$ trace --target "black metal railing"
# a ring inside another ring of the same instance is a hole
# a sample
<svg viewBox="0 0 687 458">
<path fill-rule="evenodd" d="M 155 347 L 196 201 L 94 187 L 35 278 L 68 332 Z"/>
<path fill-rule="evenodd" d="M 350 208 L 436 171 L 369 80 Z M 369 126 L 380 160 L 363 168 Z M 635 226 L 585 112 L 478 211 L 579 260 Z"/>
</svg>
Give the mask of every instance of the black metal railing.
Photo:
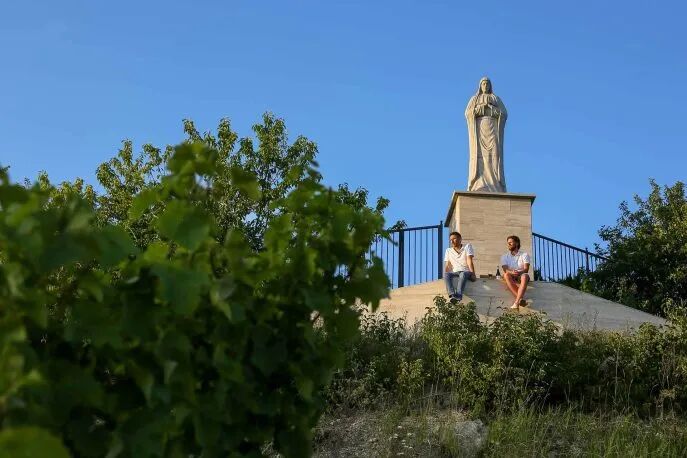
<svg viewBox="0 0 687 458">
<path fill-rule="evenodd" d="M 397 288 L 434 280 L 442 278 L 443 248 L 444 230 L 442 222 L 437 225 L 389 230 L 389 238 L 378 237 L 369 249 L 368 256 L 378 256 L 383 262 L 392 288 Z"/>
<path fill-rule="evenodd" d="M 581 270 L 589 272 L 595 270 L 606 258 L 589 251 L 587 248 L 582 249 L 548 237 L 532 232 L 533 258 L 533 269 L 535 276 L 535 280 L 552 281 L 559 281 L 569 277 L 574 277 Z"/>
<path fill-rule="evenodd" d="M 378 236 L 368 250 L 367 257 L 375 256 L 381 259 L 392 288 L 402 287 L 440 279 L 443 275 L 444 228 L 441 222 L 437 225 L 389 230 L 389 238 Z M 581 271 L 594 271 L 606 258 L 590 251 L 586 248 L 581 248 L 532 232 L 533 265 L 534 279 L 542 281 L 560 281 L 576 275 Z"/>
</svg>

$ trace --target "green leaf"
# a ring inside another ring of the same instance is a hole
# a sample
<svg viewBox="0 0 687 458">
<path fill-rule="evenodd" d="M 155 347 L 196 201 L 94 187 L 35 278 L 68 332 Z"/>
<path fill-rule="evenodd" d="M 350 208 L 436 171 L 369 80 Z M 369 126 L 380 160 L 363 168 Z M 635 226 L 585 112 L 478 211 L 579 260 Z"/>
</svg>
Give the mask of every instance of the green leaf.
<svg viewBox="0 0 687 458">
<path fill-rule="evenodd" d="M 164 383 L 167 384 L 178 365 L 178 362 L 169 360 L 168 360 L 163 363 L 164 379 Z"/>
<path fill-rule="evenodd" d="M 238 382 L 243 382 L 244 378 L 242 366 L 235 358 L 230 358 L 227 354 L 227 348 L 223 345 L 217 345 L 213 353 L 213 363 L 222 376 L 230 380 Z"/>
<path fill-rule="evenodd" d="M 225 315 L 227 319 L 231 321 L 233 316 L 231 308 L 226 301 L 236 288 L 234 280 L 230 277 L 225 277 L 213 283 L 210 289 L 210 297 L 212 305 L 216 307 Z"/>
<path fill-rule="evenodd" d="M 21 458 L 70 458 L 69 454 L 60 440 L 48 432 L 42 429 L 34 427 L 25 427 L 21 428 L 7 429 L 0 431 L 0 456 L 4 457 Z"/>
<path fill-rule="evenodd" d="M 127 234 L 124 229 L 118 226 L 107 226 L 101 229 L 96 239 L 99 250 L 98 261 L 104 267 L 111 267 L 116 265 L 130 255 L 138 251 Z"/>
<path fill-rule="evenodd" d="M 194 148 L 198 149 L 197 143 L 183 143 L 174 148 L 174 152 L 170 158 L 167 164 L 168 169 L 175 174 L 180 174 L 194 159 L 195 153 Z"/>
<path fill-rule="evenodd" d="M 253 351 L 251 357 L 251 361 L 263 374 L 268 375 L 274 373 L 285 360 L 287 356 L 285 347 L 282 341 L 278 339 L 273 335 L 273 331 L 264 326 L 256 328 L 253 334 Z"/>
<path fill-rule="evenodd" d="M 174 200 L 169 202 L 164 212 L 158 219 L 156 225 L 161 234 L 165 237 L 178 243 L 182 246 L 192 251 L 196 250 L 208 236 L 210 232 L 210 219 L 206 213 L 201 209 L 180 200 Z"/>
<path fill-rule="evenodd" d="M 72 263 L 78 261 L 87 261 L 93 258 L 94 254 L 89 246 L 85 244 L 83 238 L 67 234 L 61 234 L 53 239 L 42 254 L 41 263 L 43 269 L 47 271 L 55 269 Z"/>
<path fill-rule="evenodd" d="M 160 198 L 157 186 L 152 188 L 146 188 L 137 195 L 132 202 L 128 215 L 131 220 L 136 220 L 140 218 L 154 203 L 158 202 Z"/>
<path fill-rule="evenodd" d="M 191 315 L 199 303 L 201 291 L 205 290 L 209 281 L 207 275 L 202 272 L 186 269 L 170 264 L 157 264 L 150 270 L 159 277 L 158 297 L 162 302 L 170 304 L 178 314 L 187 315 Z"/>
<path fill-rule="evenodd" d="M 314 386 L 313 381 L 309 378 L 304 377 L 300 377 L 296 379 L 296 385 L 300 394 L 306 400 L 310 401 L 312 398 L 312 394 Z"/>
<path fill-rule="evenodd" d="M 87 276 L 79 281 L 79 286 L 83 291 L 87 292 L 94 298 L 99 302 L 102 302 L 104 298 L 103 287 L 104 286 L 99 279 L 92 276 Z"/>
<path fill-rule="evenodd" d="M 143 259 L 151 264 L 156 263 L 162 263 L 166 261 L 168 257 L 169 251 L 169 247 L 167 243 L 159 240 L 148 245 L 143 255 Z"/>
<path fill-rule="evenodd" d="M 250 199 L 255 200 L 253 201 L 260 199 L 261 193 L 259 185 L 256 179 L 255 175 L 239 167 L 232 167 L 230 170 L 230 174 L 232 182 L 238 189 Z"/>
<path fill-rule="evenodd" d="M 8 287 L 11 295 L 21 297 L 22 293 L 22 289 L 24 281 L 24 275 L 22 271 L 22 265 L 15 263 L 7 263 L 2 266 Z"/>
<path fill-rule="evenodd" d="M 122 439 L 119 435 L 115 435 L 112 440 L 107 454 L 104 458 L 117 458 L 121 454 L 124 449 L 124 445 Z"/>
<path fill-rule="evenodd" d="M 83 231 L 89 229 L 94 216 L 92 212 L 85 209 L 81 209 L 74 214 L 71 218 L 66 228 L 66 232 L 78 232 Z"/>
<path fill-rule="evenodd" d="M 88 301 L 79 301 L 73 304 L 72 309 L 72 313 L 75 319 L 68 320 L 65 326 L 65 331 L 64 338 L 78 344 L 85 340 L 90 341 L 91 344 L 97 347 L 104 345 L 109 345 L 116 348 L 120 348 L 122 344 L 120 321 L 118 314 L 122 312 L 119 308 L 111 309 L 98 302 Z"/>
<path fill-rule="evenodd" d="M 20 185 L 4 185 L 0 187 L 0 205 L 4 208 L 8 208 L 11 204 L 18 203 L 23 203 L 28 200 L 30 195 L 27 189 Z"/>
<path fill-rule="evenodd" d="M 63 359 L 57 359 L 50 362 L 45 378 L 52 381 L 52 388 L 54 395 L 51 407 L 54 415 L 59 418 L 55 421 L 65 421 L 71 414 L 73 408 L 77 406 L 97 406 L 102 402 L 103 396 L 103 387 L 99 382 L 95 380 L 92 373 Z"/>
<path fill-rule="evenodd" d="M 11 343 L 22 342 L 26 340 L 26 331 L 24 325 L 21 323 L 20 318 L 15 316 L 16 317 L 4 317 L 0 322 L 0 340 L 1 348 Z"/>
<path fill-rule="evenodd" d="M 148 369 L 135 364 L 131 362 L 129 369 L 129 371 L 133 377 L 136 383 L 141 390 L 145 397 L 147 402 L 150 402 L 151 393 L 155 381 L 152 373 Z"/>
</svg>

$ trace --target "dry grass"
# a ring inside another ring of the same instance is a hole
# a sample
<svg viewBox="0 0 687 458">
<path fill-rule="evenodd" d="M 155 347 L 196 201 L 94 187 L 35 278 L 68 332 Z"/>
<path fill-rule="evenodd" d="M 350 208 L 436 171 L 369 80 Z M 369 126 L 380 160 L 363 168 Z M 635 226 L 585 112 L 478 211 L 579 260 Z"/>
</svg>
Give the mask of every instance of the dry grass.
<svg viewBox="0 0 687 458">
<path fill-rule="evenodd" d="M 650 457 L 687 457 L 687 423 L 679 418 L 645 419 L 623 414 L 585 413 L 573 408 L 563 408 L 540 410 L 532 408 L 510 413 L 499 414 L 482 422 L 461 411 L 432 409 L 426 407 L 423 411 L 407 412 L 398 409 L 330 414 L 322 419 L 315 433 L 315 457 L 457 457 L 472 456 L 495 457 Z"/>
</svg>

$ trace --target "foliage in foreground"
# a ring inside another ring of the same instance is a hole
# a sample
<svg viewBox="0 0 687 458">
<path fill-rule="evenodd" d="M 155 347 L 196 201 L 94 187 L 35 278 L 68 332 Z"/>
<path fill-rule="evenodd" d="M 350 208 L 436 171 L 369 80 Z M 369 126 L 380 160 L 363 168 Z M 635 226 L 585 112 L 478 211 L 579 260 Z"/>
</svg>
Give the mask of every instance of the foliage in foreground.
<svg viewBox="0 0 687 458">
<path fill-rule="evenodd" d="M 388 405 L 415 406 L 431 398 L 441 405 L 446 403 L 477 412 L 491 412 L 531 406 L 577 404 L 588 409 L 628 409 L 644 414 L 687 411 L 687 321 L 684 314 L 675 313 L 670 327 L 661 329 L 645 323 L 634 334 L 602 331 L 561 331 L 551 322 L 538 315 L 505 314 L 490 324 L 481 323 L 472 304 L 454 306 L 438 296 L 435 300 L 436 308 L 429 312 L 415 330 L 405 331 L 403 320 L 393 320 L 382 314 L 367 316 L 362 337 L 347 349 L 346 365 L 336 375 L 328 390 L 330 410 L 372 408 Z"/>
<path fill-rule="evenodd" d="M 323 407 L 322 388 L 329 382 L 332 369 L 342 362 L 342 348 L 358 331 L 359 317 L 349 306 L 357 301 L 374 304 L 387 293 L 387 280 L 379 263 L 367 263 L 363 256 L 384 222 L 378 212 L 342 203 L 346 196 L 319 185 L 319 174 L 309 165 L 287 172 L 301 179 L 282 197 L 254 215 L 265 230 L 248 231 L 223 223 L 228 214 L 216 210 L 213 194 L 220 170 L 224 186 L 254 209 L 263 204 L 260 180 L 240 164 L 227 164 L 221 152 L 200 143 L 187 143 L 173 150 L 165 161 L 169 172 L 147 185 L 110 193 L 95 212 L 89 189 L 54 189 L 45 179 L 30 188 L 11 184 L 4 170 L 0 175 L 0 455 L 22 453 L 87 456 L 198 456 L 255 455 L 267 441 L 289 457 L 309 454 L 311 431 Z M 256 250 L 257 235 L 264 238 Z M 242 222 L 251 223 L 250 211 Z"/>
</svg>

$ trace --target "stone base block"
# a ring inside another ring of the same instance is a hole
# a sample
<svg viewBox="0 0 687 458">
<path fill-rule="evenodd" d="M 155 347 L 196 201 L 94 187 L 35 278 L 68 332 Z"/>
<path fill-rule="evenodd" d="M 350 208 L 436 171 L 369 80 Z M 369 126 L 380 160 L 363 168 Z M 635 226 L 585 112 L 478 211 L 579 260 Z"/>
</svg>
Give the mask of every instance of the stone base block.
<svg viewBox="0 0 687 458">
<path fill-rule="evenodd" d="M 464 243 L 471 243 L 475 250 L 474 262 L 477 275 L 495 274 L 497 268 L 500 264 L 500 256 L 507 252 L 506 238 L 511 235 L 517 235 L 521 241 L 521 249 L 527 252 L 532 256 L 532 204 L 537 196 L 530 194 L 455 191 L 448 212 L 445 225 L 452 231 L 457 231 L 461 233 Z"/>
</svg>

